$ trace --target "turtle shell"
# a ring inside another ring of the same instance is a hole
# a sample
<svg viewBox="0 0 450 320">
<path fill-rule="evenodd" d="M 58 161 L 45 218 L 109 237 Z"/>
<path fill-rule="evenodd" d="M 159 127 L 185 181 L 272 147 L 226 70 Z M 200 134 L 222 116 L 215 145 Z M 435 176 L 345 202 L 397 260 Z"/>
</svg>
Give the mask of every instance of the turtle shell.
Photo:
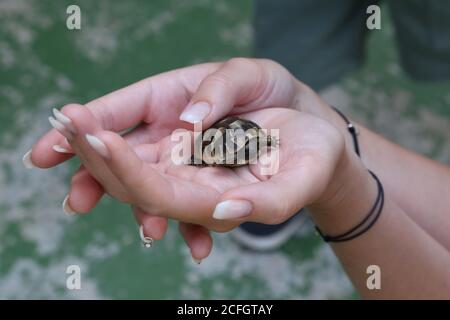
<svg viewBox="0 0 450 320">
<path fill-rule="evenodd" d="M 272 143 L 271 137 L 266 135 L 259 125 L 249 120 L 243 119 L 236 117 L 227 117 L 214 124 L 202 134 L 202 136 L 195 142 L 201 146 L 202 153 L 199 158 L 192 154 L 190 165 L 204 165 L 213 166 L 236 167 L 246 165 L 252 163 L 258 158 L 262 148 L 260 148 L 265 146 L 270 147 Z"/>
</svg>

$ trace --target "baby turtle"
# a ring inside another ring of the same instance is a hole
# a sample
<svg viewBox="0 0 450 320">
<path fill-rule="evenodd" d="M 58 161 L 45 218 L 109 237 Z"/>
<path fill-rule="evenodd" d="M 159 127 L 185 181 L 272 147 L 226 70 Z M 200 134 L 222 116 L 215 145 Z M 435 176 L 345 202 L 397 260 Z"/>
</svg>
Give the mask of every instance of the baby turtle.
<svg viewBox="0 0 450 320">
<path fill-rule="evenodd" d="M 255 163 L 264 148 L 273 147 L 278 146 L 278 140 L 264 132 L 259 125 L 249 120 L 232 116 L 223 119 L 214 124 L 203 133 L 196 142 L 198 151 L 191 156 L 190 165 L 201 165 L 231 167 L 237 167 L 250 164 Z M 199 153 L 201 144 L 201 154 L 197 155 Z"/>
</svg>

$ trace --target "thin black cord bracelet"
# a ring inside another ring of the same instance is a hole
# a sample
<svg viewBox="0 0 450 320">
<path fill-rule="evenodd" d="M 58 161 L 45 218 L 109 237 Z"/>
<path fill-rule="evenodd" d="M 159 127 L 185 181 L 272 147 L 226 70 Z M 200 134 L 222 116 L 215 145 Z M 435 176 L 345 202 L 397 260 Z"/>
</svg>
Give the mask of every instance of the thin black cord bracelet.
<svg viewBox="0 0 450 320">
<path fill-rule="evenodd" d="M 382 185 L 379 179 L 374 173 L 369 170 L 369 172 L 376 181 L 378 190 L 378 194 L 375 202 L 372 208 L 364 219 L 357 225 L 348 231 L 342 234 L 336 236 L 332 236 L 323 234 L 321 230 L 317 226 L 316 229 L 319 234 L 325 242 L 342 242 L 351 240 L 361 235 L 371 228 L 375 223 L 378 219 L 382 211 L 384 204 L 384 190 Z"/>
<path fill-rule="evenodd" d="M 376 182 L 377 186 L 378 192 L 375 202 L 371 209 L 364 219 L 357 225 L 346 232 L 342 234 L 335 236 L 325 235 L 316 225 L 316 230 L 325 242 L 342 242 L 351 240 L 361 235 L 367 231 L 373 226 L 380 216 L 384 206 L 384 190 L 382 185 L 379 179 L 373 172 L 369 170 L 369 172 Z M 351 134 L 356 154 L 360 157 L 360 152 L 359 145 L 357 137 L 358 134 L 355 126 L 349 120 L 340 110 L 333 106 L 331 106 L 341 117 L 345 121 L 348 130 Z"/>
<path fill-rule="evenodd" d="M 360 157 L 360 150 L 358 141 L 357 137 L 358 133 L 356 128 L 353 123 L 349 121 L 349 120 L 340 110 L 333 106 L 330 107 L 337 113 L 337 114 L 341 116 L 342 119 L 346 122 L 347 128 L 350 133 L 352 137 L 353 142 L 355 151 L 358 156 Z"/>
</svg>

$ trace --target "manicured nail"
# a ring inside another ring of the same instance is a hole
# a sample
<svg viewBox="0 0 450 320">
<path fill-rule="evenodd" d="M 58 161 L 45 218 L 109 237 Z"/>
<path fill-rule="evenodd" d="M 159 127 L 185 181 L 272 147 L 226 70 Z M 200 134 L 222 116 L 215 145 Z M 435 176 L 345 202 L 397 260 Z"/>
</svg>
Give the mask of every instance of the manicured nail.
<svg viewBox="0 0 450 320">
<path fill-rule="evenodd" d="M 147 248 L 151 248 L 154 242 L 153 238 L 149 237 L 144 235 L 143 228 L 142 224 L 141 226 L 140 224 L 139 231 L 139 235 L 141 239 L 143 246 Z"/>
<path fill-rule="evenodd" d="M 77 130 L 74 125 L 71 119 L 55 108 L 53 108 L 53 114 L 56 119 L 61 123 L 73 134 L 77 134 Z"/>
<path fill-rule="evenodd" d="M 193 124 L 199 122 L 200 122 L 209 114 L 211 110 L 211 106 L 206 102 L 198 102 L 188 106 L 181 114 L 179 119 L 183 121 L 188 122 Z"/>
<path fill-rule="evenodd" d="M 72 135 L 70 131 L 65 127 L 66 126 L 51 116 L 48 119 L 53 128 L 54 128 L 64 136 L 68 139 L 72 139 Z"/>
<path fill-rule="evenodd" d="M 92 135 L 88 134 L 85 135 L 86 139 L 90 146 L 95 150 L 102 156 L 105 158 L 109 158 L 109 151 L 105 144 L 98 138 Z"/>
<path fill-rule="evenodd" d="M 252 209 L 252 205 L 249 201 L 243 200 L 227 200 L 219 203 L 216 207 L 213 214 L 213 218 L 220 220 L 224 220 L 241 218 L 250 215 Z"/>
<path fill-rule="evenodd" d="M 63 210 L 66 214 L 71 215 L 75 215 L 77 212 L 73 210 L 70 206 L 68 201 L 69 199 L 69 195 L 67 195 L 64 199 L 62 205 Z"/>
<path fill-rule="evenodd" d="M 53 145 L 52 148 L 55 152 L 62 153 L 72 153 L 71 151 L 59 145 Z"/>
<path fill-rule="evenodd" d="M 32 150 L 30 148 L 30 150 L 26 152 L 22 159 L 23 165 L 28 169 L 36 168 L 36 167 L 33 163 L 31 159 L 31 154 Z"/>
<path fill-rule="evenodd" d="M 200 265 L 202 261 L 202 259 L 199 259 L 192 257 L 192 260 L 198 265 Z"/>
</svg>

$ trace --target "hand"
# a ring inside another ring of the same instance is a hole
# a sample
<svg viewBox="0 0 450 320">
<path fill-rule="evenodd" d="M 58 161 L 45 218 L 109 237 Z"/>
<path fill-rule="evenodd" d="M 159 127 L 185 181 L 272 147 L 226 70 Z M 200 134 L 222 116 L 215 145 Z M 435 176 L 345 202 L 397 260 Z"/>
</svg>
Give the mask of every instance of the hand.
<svg viewBox="0 0 450 320">
<path fill-rule="evenodd" d="M 85 118 L 81 122 L 96 124 L 94 130 L 103 129 L 118 131 L 140 124 L 132 131 L 124 135 L 124 139 L 133 146 L 143 143 L 156 141 L 178 127 L 192 127 L 187 123 L 179 120 L 180 114 L 187 104 L 187 111 L 198 102 L 207 102 L 211 107 L 211 111 L 204 120 L 204 124 L 209 125 L 228 113 L 236 113 L 274 106 L 293 108 L 321 113 L 325 104 L 308 88 L 296 80 L 282 67 L 272 61 L 237 58 L 224 63 L 206 64 L 173 71 L 149 78 L 86 104 L 87 108 L 95 119 L 96 123 Z M 120 188 L 120 184 L 114 184 L 115 179 L 109 175 L 108 181 L 98 181 L 82 166 L 72 179 L 72 184 L 67 203 L 77 212 L 88 212 L 94 207 L 103 194 L 102 184 L 110 188 Z M 51 167 L 71 157 L 72 153 L 60 153 L 61 148 L 72 151 L 65 138 L 53 130 L 39 140 L 29 156 L 29 161 L 39 167 Z M 136 216 L 148 234 L 157 239 L 164 234 L 167 224 L 164 219 L 138 214 L 135 209 Z M 194 122 L 192 113 L 186 111 L 180 118 Z M 123 191 L 115 192 L 108 190 L 109 193 L 117 194 L 119 199 L 125 200 Z M 63 112 L 76 106 L 69 105 L 63 108 Z M 103 171 L 97 166 L 96 171 Z M 199 250 L 205 252 L 209 250 Z"/>
<path fill-rule="evenodd" d="M 207 127 L 230 113 L 238 114 L 269 107 L 292 107 L 295 102 L 297 81 L 280 65 L 269 60 L 235 58 L 226 62 L 201 64 L 164 73 L 148 78 L 87 103 L 85 106 L 90 110 L 102 129 L 117 132 L 134 128 L 123 137 L 132 145 L 156 141 L 172 132 L 176 128 L 192 128 L 192 123 L 203 121 L 203 128 Z M 73 154 L 57 152 L 52 147 L 57 145 L 69 150 L 69 146 L 62 135 L 55 130 L 50 130 L 33 146 L 30 158 L 33 165 L 42 168 L 52 167 L 70 158 Z M 63 114 L 65 109 L 74 106 L 69 104 L 62 108 Z"/>
<path fill-rule="evenodd" d="M 295 79 L 281 66 L 271 61 L 251 59 L 236 58 L 223 63 L 209 63 L 172 71 L 148 78 L 130 86 L 114 92 L 90 102 L 85 105 L 96 120 L 96 128 L 118 132 L 134 127 L 130 132 L 124 135 L 124 139 L 133 146 L 143 143 L 152 143 L 167 135 L 176 128 L 191 128 L 190 122 L 194 122 L 205 116 L 203 125 L 208 126 L 230 112 L 238 113 L 272 106 L 291 107 L 295 99 Z M 102 185 L 106 181 L 97 181 L 83 165 L 73 176 L 69 195 L 65 203 L 68 210 L 79 212 L 88 212 L 97 204 L 104 192 Z M 72 157 L 73 151 L 63 135 L 54 130 L 49 130 L 33 147 L 26 157 L 26 161 L 31 165 L 43 168 L 52 167 Z M 163 235 L 167 226 L 167 220 L 140 214 L 135 211 L 135 215 L 148 234 L 157 239 Z M 193 226 L 180 226 L 185 234 L 198 234 L 198 228 Z M 196 102 L 206 102 L 211 108 L 209 114 L 205 113 L 205 104 Z M 68 105 L 61 109 L 65 112 L 76 105 Z M 191 241 L 191 249 L 198 247 L 192 243 L 198 243 L 202 241 Z M 111 188 L 114 180 L 109 180 L 106 184 Z M 87 118 L 80 121 L 89 123 Z M 189 235 L 189 239 L 198 239 Z M 201 235 L 197 238 L 206 238 Z M 204 252 L 209 250 L 198 250 Z"/>
<path fill-rule="evenodd" d="M 89 116 L 89 110 L 81 107 L 72 107 L 67 109 L 65 115 L 77 133 L 69 137 L 73 148 L 99 181 L 106 181 L 103 185 L 112 195 L 130 203 L 144 212 L 149 212 L 155 216 L 175 219 L 186 223 L 200 225 L 215 231 L 228 231 L 244 221 L 253 221 L 265 223 L 280 223 L 288 218 L 302 207 L 312 205 L 317 207 L 328 205 L 342 187 L 345 179 L 336 179 L 336 172 L 347 166 L 348 160 L 344 139 L 336 128 L 322 119 L 303 113 L 286 109 L 272 108 L 241 115 L 259 124 L 264 128 L 280 128 L 279 163 L 279 171 L 269 178 L 260 174 L 260 164 L 233 169 L 214 167 L 197 167 L 186 165 L 174 165 L 171 156 L 174 143 L 168 136 L 153 144 L 143 144 L 133 148 L 118 134 L 108 131 L 91 129 L 89 122 L 82 121 Z M 115 191 L 118 184 L 125 193 Z M 106 184 L 116 178 L 111 187 Z M 96 163 L 103 170 L 95 170 Z"/>
</svg>

